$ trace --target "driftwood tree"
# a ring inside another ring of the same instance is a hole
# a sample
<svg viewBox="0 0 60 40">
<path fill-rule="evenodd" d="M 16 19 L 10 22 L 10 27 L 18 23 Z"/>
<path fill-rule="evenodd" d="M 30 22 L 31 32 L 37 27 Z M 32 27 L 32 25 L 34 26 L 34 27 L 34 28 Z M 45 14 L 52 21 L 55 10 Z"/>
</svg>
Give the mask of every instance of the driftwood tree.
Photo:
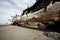
<svg viewBox="0 0 60 40">
<path fill-rule="evenodd" d="M 47 11 L 41 10 L 41 11 L 40 10 L 36 12 L 31 14 L 36 14 L 37 17 L 34 16 L 33 18 L 31 15 L 30 16 L 28 16 L 28 18 L 26 19 L 27 22 L 42 22 L 44 24 L 49 26 L 47 28 L 51 28 L 59 31 L 60 30 L 60 27 L 59 26 L 60 26 L 60 2 L 56 2 L 56 3 L 54 3 L 53 5 L 48 6 Z M 29 19 L 30 16 L 31 16 L 32 18 Z M 52 23 L 52 24 L 51 24 Z M 59 26 L 58 26 L 59 25 Z"/>
<path fill-rule="evenodd" d="M 52 5 L 50 5 L 47 7 L 47 11 L 44 11 L 43 9 L 33 13 L 30 14 L 32 15 L 27 14 L 28 16 L 29 17 L 25 16 L 22 16 L 22 19 L 19 20 L 20 24 L 19 24 L 20 26 L 22 22 L 22 25 L 29 23 L 28 24 L 31 22 L 33 23 L 34 22 L 38 22 L 39 23 L 40 22 L 44 24 L 45 25 L 47 25 L 46 29 L 47 28 L 51 28 L 59 31 L 60 29 L 60 2 L 57 2 Z M 31 19 L 30 17 L 31 15 Z M 40 28 L 42 28 L 41 26 Z M 34 15 L 35 15 L 35 16 L 34 17 Z M 36 16 L 38 17 L 35 17 Z"/>
</svg>

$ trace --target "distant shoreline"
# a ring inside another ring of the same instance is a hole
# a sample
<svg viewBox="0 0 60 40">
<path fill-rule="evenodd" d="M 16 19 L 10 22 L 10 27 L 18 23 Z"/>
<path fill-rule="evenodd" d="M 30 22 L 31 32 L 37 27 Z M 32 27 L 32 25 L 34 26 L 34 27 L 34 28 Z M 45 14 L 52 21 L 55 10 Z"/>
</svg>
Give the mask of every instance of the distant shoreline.
<svg viewBox="0 0 60 40">
<path fill-rule="evenodd" d="M 7 26 L 11 24 L 9 24 L 0 24 L 0 26 Z"/>
</svg>

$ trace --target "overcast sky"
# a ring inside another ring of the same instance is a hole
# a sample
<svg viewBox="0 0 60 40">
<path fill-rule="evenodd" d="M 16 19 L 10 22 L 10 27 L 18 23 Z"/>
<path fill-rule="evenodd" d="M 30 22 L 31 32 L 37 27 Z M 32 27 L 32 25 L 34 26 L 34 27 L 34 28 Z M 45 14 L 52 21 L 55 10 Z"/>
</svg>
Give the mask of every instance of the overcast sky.
<svg viewBox="0 0 60 40">
<path fill-rule="evenodd" d="M 28 7 L 32 6 L 36 1 L 37 0 L 0 0 L 0 23 L 5 24 L 6 22 L 10 22 L 7 20 L 10 19 L 10 16 L 14 16 L 16 13 L 20 15 L 21 15 L 22 11 Z"/>
</svg>

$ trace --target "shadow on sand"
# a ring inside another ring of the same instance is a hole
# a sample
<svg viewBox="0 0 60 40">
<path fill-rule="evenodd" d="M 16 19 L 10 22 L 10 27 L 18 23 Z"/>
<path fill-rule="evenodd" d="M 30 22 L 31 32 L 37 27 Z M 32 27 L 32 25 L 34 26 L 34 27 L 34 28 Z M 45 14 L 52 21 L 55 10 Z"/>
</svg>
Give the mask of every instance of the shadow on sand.
<svg viewBox="0 0 60 40">
<path fill-rule="evenodd" d="M 56 29 L 50 28 L 45 29 L 47 28 L 44 29 L 40 29 L 38 26 L 37 28 L 28 26 L 20 26 L 19 24 L 19 27 L 21 27 L 29 29 L 37 30 L 47 32 L 56 32 L 60 33 L 60 31 Z"/>
</svg>

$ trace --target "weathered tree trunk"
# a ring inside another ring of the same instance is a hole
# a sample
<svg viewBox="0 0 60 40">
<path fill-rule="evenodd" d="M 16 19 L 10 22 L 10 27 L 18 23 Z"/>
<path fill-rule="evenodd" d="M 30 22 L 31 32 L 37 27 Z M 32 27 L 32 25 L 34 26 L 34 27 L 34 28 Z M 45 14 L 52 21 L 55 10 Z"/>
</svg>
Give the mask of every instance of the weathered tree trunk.
<svg viewBox="0 0 60 40">
<path fill-rule="evenodd" d="M 31 13 L 24 16 L 22 16 L 22 19 L 19 20 L 20 23 L 19 24 L 22 23 L 23 26 L 25 22 L 26 24 L 33 23 L 33 22 L 36 22 L 37 23 L 37 22 L 40 22 L 48 26 L 46 28 L 50 28 L 59 31 L 60 30 L 60 2 L 56 2 L 56 3 L 54 3 L 53 5 L 50 5 L 48 6 L 47 11 L 45 11 L 42 9 L 38 11 L 37 12 Z M 43 29 L 42 26 L 40 28 L 42 28 Z M 39 27 L 40 25 L 38 25 Z M 27 16 L 29 16 L 27 17 Z M 52 23 L 53 22 L 53 23 Z M 45 28 L 45 27 L 44 28 Z"/>
</svg>

